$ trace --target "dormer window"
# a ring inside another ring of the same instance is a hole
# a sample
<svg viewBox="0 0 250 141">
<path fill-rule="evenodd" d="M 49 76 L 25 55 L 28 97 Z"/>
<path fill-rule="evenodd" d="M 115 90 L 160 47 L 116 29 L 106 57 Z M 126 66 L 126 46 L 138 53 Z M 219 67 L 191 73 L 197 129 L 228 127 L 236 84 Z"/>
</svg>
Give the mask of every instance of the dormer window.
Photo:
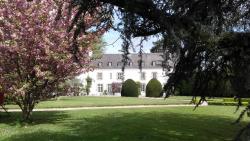
<svg viewBox="0 0 250 141">
<path fill-rule="evenodd" d="M 157 79 L 157 72 L 152 72 L 152 77 L 155 79 Z"/>
<path fill-rule="evenodd" d="M 134 64 L 131 62 L 129 62 L 128 65 L 131 66 Z"/>
<path fill-rule="evenodd" d="M 112 62 L 108 62 L 107 66 L 108 65 L 110 68 L 112 66 Z"/>
<path fill-rule="evenodd" d="M 98 62 L 98 67 L 102 67 L 102 62 Z"/>
</svg>

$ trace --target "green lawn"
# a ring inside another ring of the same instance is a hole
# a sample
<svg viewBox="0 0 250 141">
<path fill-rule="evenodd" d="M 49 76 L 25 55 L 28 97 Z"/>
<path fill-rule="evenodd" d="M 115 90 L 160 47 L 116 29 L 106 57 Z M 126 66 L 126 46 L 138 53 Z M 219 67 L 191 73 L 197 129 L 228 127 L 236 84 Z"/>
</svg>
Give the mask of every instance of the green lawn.
<svg viewBox="0 0 250 141">
<path fill-rule="evenodd" d="M 12 117 L 1 116 L 5 113 L 0 113 L 0 141 L 79 141 L 216 141 L 231 140 L 239 130 L 241 128 L 249 121 L 247 118 L 239 124 L 232 124 L 238 116 L 240 112 L 234 113 L 236 107 L 228 106 L 209 106 L 205 107 L 200 107 L 194 111 L 192 107 L 164 108 L 153 108 L 131 109 L 118 109 L 96 110 L 85 110 L 61 112 L 36 112 L 33 114 L 34 122 L 28 125 L 23 125 L 17 120 L 21 113 L 12 113 Z"/>
<path fill-rule="evenodd" d="M 189 103 L 191 98 L 189 97 L 172 97 L 165 100 L 162 97 L 162 99 L 142 98 L 122 97 L 94 97 L 86 96 L 83 96 L 79 97 L 60 97 L 55 100 L 45 101 L 39 103 L 36 108 L 53 108 L 72 107 L 76 107 L 95 106 L 111 106 L 115 105 L 119 106 L 124 105 L 157 105 L 176 104 L 187 104 Z M 19 108 L 15 105 L 8 105 L 5 107 L 10 108 Z"/>
</svg>

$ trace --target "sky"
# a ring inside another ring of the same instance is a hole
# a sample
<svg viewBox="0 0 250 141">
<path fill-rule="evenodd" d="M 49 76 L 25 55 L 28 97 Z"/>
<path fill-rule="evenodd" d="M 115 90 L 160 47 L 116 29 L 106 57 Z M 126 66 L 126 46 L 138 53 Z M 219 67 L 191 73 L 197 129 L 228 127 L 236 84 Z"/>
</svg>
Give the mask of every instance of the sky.
<svg viewBox="0 0 250 141">
<path fill-rule="evenodd" d="M 103 39 L 105 43 L 106 41 L 107 46 L 105 46 L 104 53 L 108 54 L 112 54 L 121 53 L 120 50 L 121 50 L 122 40 L 120 38 L 120 33 L 112 29 L 110 30 L 104 34 Z M 144 41 L 143 44 L 143 49 L 144 53 L 148 53 L 150 52 L 150 48 L 152 48 L 153 44 L 151 43 L 157 41 L 157 38 L 155 37 L 150 37 L 148 41 Z M 139 49 L 139 47 L 137 46 L 140 42 L 140 38 L 136 38 L 132 40 L 135 47 L 136 52 L 135 52 L 132 50 L 130 50 L 130 53 L 138 53 Z"/>
</svg>

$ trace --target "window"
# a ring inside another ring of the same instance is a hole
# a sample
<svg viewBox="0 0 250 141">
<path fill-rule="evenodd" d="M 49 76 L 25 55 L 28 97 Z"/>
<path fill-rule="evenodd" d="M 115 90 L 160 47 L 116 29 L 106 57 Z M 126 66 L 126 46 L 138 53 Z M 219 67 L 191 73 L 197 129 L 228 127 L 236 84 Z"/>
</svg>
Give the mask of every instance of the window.
<svg viewBox="0 0 250 141">
<path fill-rule="evenodd" d="M 108 66 L 111 67 L 112 66 L 112 62 L 108 62 Z"/>
<path fill-rule="evenodd" d="M 141 72 L 141 80 L 145 80 L 146 78 L 146 73 L 145 72 Z"/>
<path fill-rule="evenodd" d="M 152 72 L 152 77 L 155 79 L 157 79 L 157 72 Z"/>
<path fill-rule="evenodd" d="M 158 60 L 157 62 L 156 60 L 156 65 L 161 66 L 162 66 L 163 62 L 163 61 Z"/>
<path fill-rule="evenodd" d="M 122 62 L 118 62 L 117 65 L 118 66 L 122 66 Z"/>
<path fill-rule="evenodd" d="M 98 67 L 101 67 L 102 66 L 102 62 L 98 62 Z"/>
<path fill-rule="evenodd" d="M 97 78 L 98 80 L 102 80 L 102 73 L 97 73 Z"/>
<path fill-rule="evenodd" d="M 165 68 L 168 66 L 166 61 L 163 61 L 162 63 L 162 67 Z"/>
<path fill-rule="evenodd" d="M 98 92 L 103 92 L 103 84 L 98 84 L 97 86 Z"/>
<path fill-rule="evenodd" d="M 167 76 L 168 73 L 166 73 L 168 72 L 163 70 L 162 72 L 162 76 Z"/>
<path fill-rule="evenodd" d="M 123 83 L 115 82 L 113 83 L 112 84 L 112 93 L 120 93 L 121 92 L 122 84 Z"/>
<path fill-rule="evenodd" d="M 156 66 L 156 61 L 152 61 L 152 66 Z"/>
<path fill-rule="evenodd" d="M 112 84 L 108 84 L 108 92 L 111 93 L 112 93 Z"/>
<path fill-rule="evenodd" d="M 112 79 L 112 73 L 110 73 L 110 79 Z"/>
<path fill-rule="evenodd" d="M 146 87 L 145 83 L 141 83 L 141 91 L 144 92 L 145 91 L 145 87 Z"/>
<path fill-rule="evenodd" d="M 123 78 L 123 72 L 122 74 L 121 72 L 117 74 L 117 78 L 118 80 L 122 80 Z"/>
<path fill-rule="evenodd" d="M 141 60 L 138 61 L 138 66 L 140 66 L 140 62 L 142 67 L 145 66 L 145 62 Z"/>
</svg>

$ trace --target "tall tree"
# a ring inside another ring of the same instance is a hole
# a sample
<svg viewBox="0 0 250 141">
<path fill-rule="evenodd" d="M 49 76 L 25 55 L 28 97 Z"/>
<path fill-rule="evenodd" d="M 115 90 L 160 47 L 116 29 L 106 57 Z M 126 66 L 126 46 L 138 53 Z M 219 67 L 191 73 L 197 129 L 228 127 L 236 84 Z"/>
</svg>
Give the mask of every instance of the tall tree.
<svg viewBox="0 0 250 141">
<path fill-rule="evenodd" d="M 209 1 L 199 0 L 169 0 L 165 1 L 161 0 L 94 0 L 72 0 L 73 5 L 79 6 L 83 9 L 88 10 L 94 7 L 99 6 L 104 16 L 108 17 L 111 14 L 117 14 L 117 15 L 121 22 L 117 25 L 113 25 L 114 29 L 119 31 L 122 33 L 124 58 L 124 64 L 126 65 L 127 56 L 129 53 L 127 48 L 129 48 L 133 37 L 143 37 L 145 40 L 148 36 L 155 35 L 163 37 L 163 50 L 165 57 L 163 58 L 169 58 L 168 45 L 170 39 L 174 44 L 175 50 L 178 54 L 178 63 L 176 66 L 182 68 L 180 69 L 176 68 L 170 76 L 170 80 L 165 88 L 170 93 L 179 81 L 178 79 L 185 77 L 189 77 L 196 69 L 202 73 L 196 76 L 202 78 L 205 83 L 197 82 L 203 86 L 195 88 L 197 92 L 201 91 L 206 84 L 211 77 L 206 74 L 211 74 L 219 68 L 223 68 L 226 62 L 219 62 L 218 57 L 226 55 L 221 52 L 219 42 L 224 38 L 226 34 L 229 34 L 237 36 L 237 32 L 245 33 L 249 33 L 250 27 L 250 1 L 246 0 L 239 1 L 229 0 L 213 0 Z M 104 23 L 112 22 L 112 19 L 107 19 Z M 247 34 L 242 34 L 242 36 L 247 37 Z M 217 62 L 216 66 L 211 62 Z M 201 95 L 200 92 L 195 95 Z M 224 77 L 228 77 L 226 73 Z M 180 77 L 176 74 L 181 74 Z M 201 72 L 208 72 L 205 74 Z"/>
<path fill-rule="evenodd" d="M 90 58 L 89 59 L 88 53 L 93 47 L 93 43 L 96 42 L 107 28 L 104 26 L 97 26 L 101 22 L 97 12 L 86 12 L 84 16 L 77 17 L 83 21 L 77 24 L 77 25 L 85 28 L 86 32 L 80 32 L 75 26 L 71 27 L 71 31 L 64 30 L 72 25 L 77 15 L 77 9 L 71 8 L 69 2 L 65 1 L 39 0 L 35 0 L 31 2 L 27 2 L 22 0 L 8 0 L 0 2 L 0 82 L 4 93 L 12 97 L 15 102 L 22 110 L 24 120 L 29 120 L 33 109 L 40 99 L 50 98 L 60 83 L 81 73 L 88 70 Z M 77 50 L 73 47 L 76 45 L 78 46 Z"/>
<path fill-rule="evenodd" d="M 214 90 L 218 89 L 219 83 L 223 81 L 230 82 L 237 93 L 236 97 L 250 97 L 248 72 L 250 71 L 249 64 L 249 53 L 250 11 L 250 0 L 160 0 L 72 0 L 72 3 L 87 10 L 97 6 L 103 11 L 103 15 L 108 16 L 115 13 L 121 22 L 117 25 L 113 25 L 114 29 L 122 32 L 124 59 L 124 63 L 126 66 L 127 55 L 129 54 L 128 49 L 131 45 L 131 39 L 134 37 L 143 37 L 144 40 L 153 35 L 163 37 L 163 51 L 165 58 L 169 58 L 168 46 L 169 40 L 173 41 L 178 57 L 178 61 L 176 66 L 171 74 L 169 74 L 170 78 L 165 86 L 166 93 L 174 93 L 178 85 L 184 79 L 192 78 L 194 73 L 196 74 L 194 78 L 193 96 L 202 96 L 202 101 L 207 96 L 217 96 L 207 90 L 213 85 Z M 112 19 L 108 19 L 104 22 L 112 21 Z M 215 81 L 215 85 L 210 83 Z"/>
</svg>

